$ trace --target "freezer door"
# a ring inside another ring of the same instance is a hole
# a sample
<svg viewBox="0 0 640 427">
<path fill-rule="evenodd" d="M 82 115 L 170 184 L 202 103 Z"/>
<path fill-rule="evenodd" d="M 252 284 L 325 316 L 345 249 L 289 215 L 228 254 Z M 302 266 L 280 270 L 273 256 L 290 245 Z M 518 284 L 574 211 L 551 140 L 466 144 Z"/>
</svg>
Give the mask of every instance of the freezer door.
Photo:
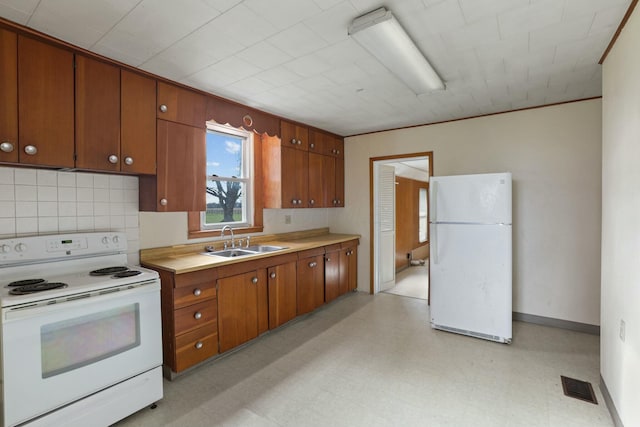
<svg viewBox="0 0 640 427">
<path fill-rule="evenodd" d="M 512 220 L 511 214 L 512 210 L 512 182 L 510 173 L 463 175 L 456 176 L 434 177 L 430 178 L 430 222 L 453 222 L 495 224 L 511 224 Z"/>
<path fill-rule="evenodd" d="M 433 327 L 502 342 L 510 342 L 512 335 L 512 241 L 511 226 L 491 225 L 463 225 L 440 224 L 431 226 L 432 241 L 430 250 L 431 322 Z"/>
</svg>

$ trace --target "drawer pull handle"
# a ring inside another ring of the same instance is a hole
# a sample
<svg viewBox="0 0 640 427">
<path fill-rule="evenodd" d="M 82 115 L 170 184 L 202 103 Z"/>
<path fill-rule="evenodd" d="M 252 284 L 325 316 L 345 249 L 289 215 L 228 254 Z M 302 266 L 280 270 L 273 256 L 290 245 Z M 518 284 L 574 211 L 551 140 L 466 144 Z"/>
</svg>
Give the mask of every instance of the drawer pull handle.
<svg viewBox="0 0 640 427">
<path fill-rule="evenodd" d="M 197 297 L 201 295 L 202 292 L 201 289 L 197 288 L 196 287 L 193 291 L 193 295 Z"/>
<path fill-rule="evenodd" d="M 198 320 L 202 318 L 202 314 L 201 312 L 197 312 L 194 314 L 194 318 L 197 320 Z"/>
<path fill-rule="evenodd" d="M 313 268 L 317 266 L 317 262 L 313 261 L 314 262 L 311 262 L 308 264 L 310 268 Z"/>
<path fill-rule="evenodd" d="M 199 350 L 200 349 L 203 347 L 203 343 L 200 341 L 198 341 L 197 343 L 196 341 L 195 348 Z"/>
</svg>

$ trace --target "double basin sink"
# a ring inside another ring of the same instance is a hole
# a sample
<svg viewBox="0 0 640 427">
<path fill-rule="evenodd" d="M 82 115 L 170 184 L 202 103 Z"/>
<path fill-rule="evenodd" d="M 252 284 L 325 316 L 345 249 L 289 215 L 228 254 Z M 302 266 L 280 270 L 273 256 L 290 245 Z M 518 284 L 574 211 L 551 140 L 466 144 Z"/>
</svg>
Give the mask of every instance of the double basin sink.
<svg viewBox="0 0 640 427">
<path fill-rule="evenodd" d="M 255 255 L 273 252 L 288 248 L 284 247 L 268 245 L 254 245 L 246 247 L 238 248 L 234 248 L 216 251 L 208 251 L 201 254 L 208 255 L 224 257 L 228 258 Z"/>
</svg>

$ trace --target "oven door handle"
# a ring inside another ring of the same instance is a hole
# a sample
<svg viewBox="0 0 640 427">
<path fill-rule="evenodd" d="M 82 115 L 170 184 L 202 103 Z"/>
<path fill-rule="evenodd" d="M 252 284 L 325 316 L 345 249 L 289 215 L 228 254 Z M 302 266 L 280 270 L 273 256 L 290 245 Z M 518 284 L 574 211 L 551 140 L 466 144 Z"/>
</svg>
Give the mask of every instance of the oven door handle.
<svg viewBox="0 0 640 427">
<path fill-rule="evenodd" d="M 64 297 L 54 304 L 47 304 L 32 306 L 27 306 L 23 308 L 6 308 L 2 310 L 3 322 L 7 323 L 14 321 L 18 321 L 59 312 L 62 310 L 68 310 L 80 308 L 91 304 L 108 302 L 117 299 L 131 298 L 137 296 L 157 292 L 160 288 L 159 282 L 156 281 L 119 291 L 114 291 L 106 293 L 104 290 L 88 294 Z"/>
</svg>

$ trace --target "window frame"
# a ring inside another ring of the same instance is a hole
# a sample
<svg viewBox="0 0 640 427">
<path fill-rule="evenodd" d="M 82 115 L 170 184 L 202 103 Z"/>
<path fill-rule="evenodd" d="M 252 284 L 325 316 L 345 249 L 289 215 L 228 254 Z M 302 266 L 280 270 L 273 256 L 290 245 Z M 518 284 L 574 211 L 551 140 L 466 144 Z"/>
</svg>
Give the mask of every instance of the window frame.
<svg viewBox="0 0 640 427">
<path fill-rule="evenodd" d="M 252 170 L 250 180 L 252 187 L 250 191 L 253 198 L 252 207 L 247 213 L 247 224 L 242 224 L 237 227 L 232 227 L 236 235 L 263 231 L 263 209 L 262 186 L 262 163 L 261 140 L 266 136 L 257 133 L 228 125 L 223 125 L 213 122 L 207 122 L 207 128 L 217 132 L 228 133 L 235 135 L 248 136 L 247 140 L 248 148 L 253 165 L 248 167 Z M 218 228 L 203 228 L 203 212 L 195 211 L 197 212 L 188 212 L 188 238 L 190 239 L 211 237 L 219 235 L 223 226 L 231 223 L 224 223 Z M 206 157 L 201 161 L 207 162 Z"/>
</svg>

